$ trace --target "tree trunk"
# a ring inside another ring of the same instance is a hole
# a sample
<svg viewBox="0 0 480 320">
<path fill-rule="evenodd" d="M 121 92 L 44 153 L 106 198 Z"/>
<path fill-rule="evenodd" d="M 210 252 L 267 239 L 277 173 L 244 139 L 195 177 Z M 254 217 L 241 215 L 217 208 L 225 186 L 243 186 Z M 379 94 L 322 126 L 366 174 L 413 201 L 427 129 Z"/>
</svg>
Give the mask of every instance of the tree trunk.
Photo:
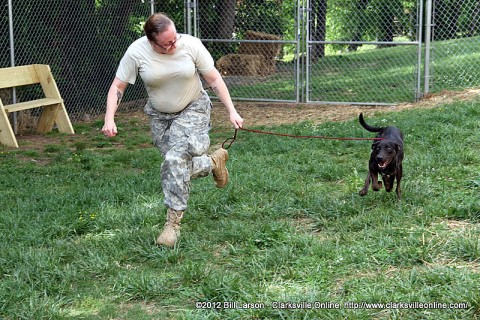
<svg viewBox="0 0 480 320">
<path fill-rule="evenodd" d="M 471 18 L 470 25 L 469 23 L 468 36 L 471 37 L 477 35 L 479 30 L 480 14 L 480 0 L 476 2 L 476 4 L 473 12 Z"/>
<path fill-rule="evenodd" d="M 235 21 L 236 0 L 226 0 L 222 1 L 219 1 L 217 9 L 219 16 L 218 27 L 216 31 L 217 38 L 222 39 L 231 39 L 233 33 Z"/>
<path fill-rule="evenodd" d="M 379 32 L 380 36 L 379 35 L 378 41 L 385 42 L 393 42 L 394 36 L 394 15 L 388 7 L 388 5 L 386 5 L 383 10 L 381 15 L 380 28 Z M 379 45 L 378 48 L 389 47 L 386 45 Z"/>
<path fill-rule="evenodd" d="M 461 14 L 463 7 L 464 0 L 458 0 L 454 5 L 449 5 L 443 0 L 436 0 L 435 5 L 435 9 L 434 13 L 435 19 L 435 40 L 444 40 L 453 39 L 457 38 L 458 24 L 458 20 Z"/>
<path fill-rule="evenodd" d="M 235 24 L 236 6 L 236 0 L 224 0 L 218 2 L 218 9 L 219 18 L 217 28 L 214 29 L 216 33 L 216 39 L 232 39 Z M 231 43 L 217 43 L 215 49 L 220 51 L 222 54 L 226 54 L 230 53 L 231 49 Z"/>
<path fill-rule="evenodd" d="M 327 4 L 327 0 L 311 0 L 311 13 L 310 30 L 310 41 L 326 41 L 326 26 Z M 311 56 L 312 62 L 317 61 L 325 56 L 325 44 L 312 44 L 311 51 Z"/>
<path fill-rule="evenodd" d="M 352 37 L 352 41 L 361 41 L 363 36 L 363 24 L 365 21 L 365 11 L 368 4 L 369 0 L 359 0 L 356 7 L 357 12 L 355 13 L 358 18 L 354 22 L 355 26 L 355 30 L 353 33 Z M 349 51 L 356 51 L 357 49 L 360 45 L 356 44 L 351 44 L 347 47 Z"/>
</svg>

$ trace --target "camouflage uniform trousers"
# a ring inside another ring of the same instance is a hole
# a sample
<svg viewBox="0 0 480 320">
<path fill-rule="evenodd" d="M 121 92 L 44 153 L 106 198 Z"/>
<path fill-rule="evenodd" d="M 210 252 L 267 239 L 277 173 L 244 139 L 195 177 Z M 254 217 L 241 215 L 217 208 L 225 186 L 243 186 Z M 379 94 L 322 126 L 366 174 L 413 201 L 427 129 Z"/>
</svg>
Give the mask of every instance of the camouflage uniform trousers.
<svg viewBox="0 0 480 320">
<path fill-rule="evenodd" d="M 159 149 L 164 159 L 161 165 L 161 178 L 164 197 L 164 204 L 169 208 L 182 211 L 186 210 L 190 191 L 191 179 L 208 176 L 214 167 L 207 153 L 210 143 L 209 133 L 210 125 L 211 102 L 206 92 L 203 92 L 202 97 L 191 103 L 183 110 L 177 113 L 162 113 L 155 110 L 150 103 L 146 104 L 144 111 L 149 117 L 154 145 Z"/>
</svg>

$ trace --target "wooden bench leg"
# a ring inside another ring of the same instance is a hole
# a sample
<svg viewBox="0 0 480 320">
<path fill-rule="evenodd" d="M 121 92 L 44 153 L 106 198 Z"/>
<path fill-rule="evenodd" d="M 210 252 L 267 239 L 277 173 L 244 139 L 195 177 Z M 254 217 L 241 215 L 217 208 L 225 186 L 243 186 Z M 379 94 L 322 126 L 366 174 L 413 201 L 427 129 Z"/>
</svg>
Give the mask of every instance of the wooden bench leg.
<svg viewBox="0 0 480 320">
<path fill-rule="evenodd" d="M 19 147 L 13 131 L 10 122 L 8 118 L 8 115 L 1 105 L 0 107 L 0 143 L 3 144 L 7 146 L 14 147 L 18 148 Z"/>
<path fill-rule="evenodd" d="M 59 132 L 63 133 L 74 134 L 74 130 L 67 113 L 63 103 L 58 104 L 44 107 L 38 123 L 37 131 L 40 133 L 47 133 L 52 131 L 54 125 L 56 122 Z"/>
<path fill-rule="evenodd" d="M 47 133 L 52 131 L 56 116 L 58 112 L 60 105 L 61 104 L 55 104 L 57 105 L 44 106 L 40 117 L 38 121 L 37 130 L 37 132 L 42 133 Z"/>
<path fill-rule="evenodd" d="M 58 110 L 57 114 L 55 118 L 55 122 L 57 125 L 59 132 L 71 134 L 75 133 L 69 117 L 65 107 L 63 103 L 61 103 L 58 109 Z"/>
</svg>

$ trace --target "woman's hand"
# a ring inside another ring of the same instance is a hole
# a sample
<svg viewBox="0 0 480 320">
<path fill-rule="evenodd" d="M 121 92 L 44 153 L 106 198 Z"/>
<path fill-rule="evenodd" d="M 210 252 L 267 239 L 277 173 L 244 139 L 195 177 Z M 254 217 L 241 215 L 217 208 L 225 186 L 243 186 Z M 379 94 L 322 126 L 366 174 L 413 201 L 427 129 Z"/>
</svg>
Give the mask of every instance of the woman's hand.
<svg viewBox="0 0 480 320">
<path fill-rule="evenodd" d="M 118 131 L 114 120 L 113 119 L 111 120 L 106 120 L 104 125 L 102 129 L 102 133 L 107 137 L 113 137 L 117 135 Z"/>
<path fill-rule="evenodd" d="M 241 128 L 243 125 L 244 119 L 235 111 L 234 111 L 230 113 L 230 122 L 234 125 L 235 129 Z"/>
</svg>

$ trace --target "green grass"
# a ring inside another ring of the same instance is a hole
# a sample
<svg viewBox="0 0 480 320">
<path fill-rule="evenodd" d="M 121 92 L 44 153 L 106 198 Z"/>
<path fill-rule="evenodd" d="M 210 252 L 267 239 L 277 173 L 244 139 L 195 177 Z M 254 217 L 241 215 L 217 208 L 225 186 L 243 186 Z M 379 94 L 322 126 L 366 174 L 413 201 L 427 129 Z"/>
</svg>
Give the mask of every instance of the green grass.
<svg viewBox="0 0 480 320">
<path fill-rule="evenodd" d="M 160 157 L 157 150 L 145 145 L 149 134 L 145 123 L 124 117 L 120 136 L 107 142 L 98 132 L 101 122 L 75 126 L 79 138 L 53 134 L 61 143 L 46 145 L 35 152 L 0 148 L 0 229 L 0 317 L 6 319 L 394 319 L 471 319 L 480 317 L 480 198 L 480 145 L 479 100 L 449 104 L 431 109 L 374 114 L 366 122 L 376 125 L 391 124 L 399 126 L 405 134 L 405 158 L 402 202 L 395 201 L 395 193 L 371 192 L 365 198 L 357 195 L 365 178 L 371 142 L 298 139 L 262 135 L 241 131 L 231 148 L 229 166 L 231 181 L 225 189 L 216 189 L 210 177 L 193 182 L 189 208 L 182 223 L 182 236 L 175 250 L 155 247 L 155 239 L 163 225 L 165 216 L 159 178 Z M 354 121 L 315 125 L 308 123 L 262 129 L 290 134 L 363 137 L 373 137 Z M 346 308 L 346 303 L 466 303 L 468 308 L 454 309 L 386 308 Z M 212 302 L 260 303 L 263 308 L 237 309 L 209 308 Z M 313 304 L 311 309 L 274 309 L 274 302 L 304 302 Z M 231 135 L 231 130 L 212 131 L 212 143 L 218 144 Z M 338 309 L 315 309 L 315 302 L 340 305 Z"/>
</svg>

